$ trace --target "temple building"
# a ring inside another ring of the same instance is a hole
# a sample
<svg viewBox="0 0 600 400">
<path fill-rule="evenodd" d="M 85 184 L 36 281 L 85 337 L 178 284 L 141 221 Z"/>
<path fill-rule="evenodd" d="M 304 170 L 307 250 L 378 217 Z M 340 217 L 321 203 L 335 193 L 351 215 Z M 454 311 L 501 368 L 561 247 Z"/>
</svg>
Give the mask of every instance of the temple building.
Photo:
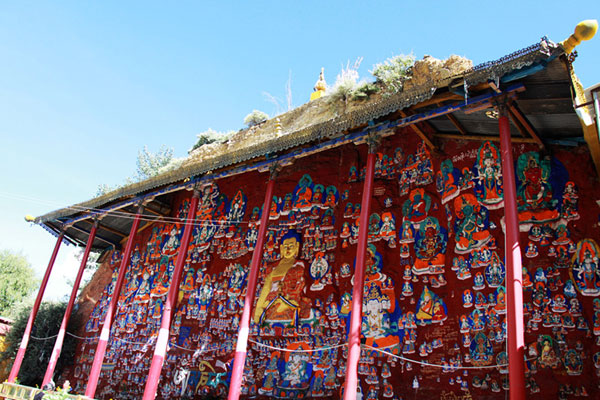
<svg viewBox="0 0 600 400">
<path fill-rule="evenodd" d="M 600 398 L 600 192 L 599 87 L 584 91 L 574 72 L 575 45 L 594 36 L 598 23 L 584 20 L 569 39 L 556 43 L 548 39 L 479 66 L 455 55 L 444 61 L 428 57 L 417 61 L 399 91 L 368 93 L 362 98 L 332 101 L 322 72 L 309 103 L 233 135 L 226 142 L 202 145 L 177 169 L 34 219 L 58 239 L 48 273 L 62 241 L 87 247 L 82 266 L 90 250 L 101 252 L 101 265 L 92 283 L 81 292 L 78 309 L 85 321 L 73 366 L 54 380 L 69 379 L 74 392 L 98 399 L 199 399 L 209 395 L 237 398 L 451 399 L 591 398 Z M 61 329 L 44 382 L 51 380 L 64 335 Z M 8 380 L 15 381 L 29 337 L 27 333 Z"/>
</svg>

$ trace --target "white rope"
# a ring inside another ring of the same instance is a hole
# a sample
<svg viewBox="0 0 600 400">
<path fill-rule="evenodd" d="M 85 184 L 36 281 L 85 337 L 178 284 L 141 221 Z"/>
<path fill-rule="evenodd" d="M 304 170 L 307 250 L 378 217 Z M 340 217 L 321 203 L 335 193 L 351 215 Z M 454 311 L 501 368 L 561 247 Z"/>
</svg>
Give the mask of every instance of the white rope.
<svg viewBox="0 0 600 400">
<path fill-rule="evenodd" d="M 508 367 L 509 364 L 498 364 L 486 366 L 464 366 L 444 365 L 429 363 L 422 361 L 415 360 L 400 356 L 386 351 L 381 349 L 366 345 L 361 345 L 361 347 L 368 348 L 379 352 L 398 359 L 417 364 L 438 368 L 446 368 L 451 371 L 463 369 L 464 370 L 490 369 L 504 367 Z M 529 361 L 533 359 L 525 359 Z"/>
<path fill-rule="evenodd" d="M 273 346 L 268 345 L 260 342 L 255 341 L 251 339 L 248 339 L 249 342 L 256 344 L 263 347 L 279 351 L 290 352 L 305 352 L 310 353 L 320 351 L 333 349 L 341 347 L 346 346 L 346 343 L 344 343 L 332 346 L 324 347 L 313 349 L 303 350 L 305 349 L 300 349 L 294 350 L 285 348 L 281 348 Z"/>
<path fill-rule="evenodd" d="M 191 222 L 187 217 L 183 218 L 164 216 L 151 217 L 147 215 L 143 215 L 138 218 L 142 221 L 151 222 L 156 222 L 161 221 L 167 223 L 178 223 L 195 226 L 208 226 L 215 227 L 228 226 L 236 224 L 249 224 L 251 221 L 237 220 L 233 221 L 201 220 L 197 222 L 195 217 Z M 80 212 L 89 212 L 99 214 L 103 216 L 108 216 L 119 219 L 125 219 L 132 220 L 136 218 L 132 213 L 116 210 L 107 211 L 99 208 L 85 207 L 73 205 L 63 208 Z M 39 199 L 30 198 L 23 196 L 0 192 L 0 197 L 16 200 L 24 200 L 36 203 L 55 206 L 57 204 L 50 202 L 46 202 Z"/>
<path fill-rule="evenodd" d="M 41 338 L 37 337 L 33 335 L 30 335 L 30 339 L 31 338 L 35 340 L 47 340 L 55 338 L 59 335 L 57 334 L 52 336 Z"/>
</svg>

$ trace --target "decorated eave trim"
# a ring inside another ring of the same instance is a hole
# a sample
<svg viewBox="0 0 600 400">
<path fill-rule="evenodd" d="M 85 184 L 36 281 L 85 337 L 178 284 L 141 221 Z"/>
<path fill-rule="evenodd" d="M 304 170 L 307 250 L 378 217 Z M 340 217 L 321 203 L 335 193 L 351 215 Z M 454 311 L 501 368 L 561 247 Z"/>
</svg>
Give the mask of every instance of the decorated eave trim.
<svg viewBox="0 0 600 400">
<path fill-rule="evenodd" d="M 35 223 L 42 224 L 67 218 L 87 210 L 94 209 L 126 197 L 134 197 L 150 190 L 165 186 L 250 160 L 304 145 L 311 142 L 334 138 L 335 136 L 399 110 L 418 104 L 431 98 L 437 89 L 448 87 L 454 82 L 462 82 L 465 87 L 473 86 L 485 82 L 497 80 L 507 82 L 524 77 L 544 68 L 549 61 L 564 53 L 564 48 L 559 44 L 555 44 L 544 37 L 540 42 L 493 61 L 480 64 L 461 74 L 433 82 L 429 85 L 398 93 L 353 111 L 307 127 L 238 150 L 184 165 L 178 169 L 120 188 L 101 196 L 72 206 L 57 210 L 36 218 Z M 154 196 L 180 190 L 188 184 L 173 185 L 150 195 Z M 140 200 L 137 198 L 108 208 L 121 208 Z M 89 214 L 80 218 L 89 218 Z"/>
</svg>

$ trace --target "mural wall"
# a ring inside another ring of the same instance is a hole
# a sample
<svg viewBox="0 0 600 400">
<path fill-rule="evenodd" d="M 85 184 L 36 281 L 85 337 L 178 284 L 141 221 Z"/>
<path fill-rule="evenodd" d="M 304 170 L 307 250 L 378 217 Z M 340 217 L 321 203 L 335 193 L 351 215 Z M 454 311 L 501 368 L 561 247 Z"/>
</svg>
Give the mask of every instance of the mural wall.
<svg viewBox="0 0 600 400">
<path fill-rule="evenodd" d="M 350 145 L 299 160 L 278 175 L 271 209 L 261 210 L 267 174 L 250 173 L 204 185 L 178 298 L 169 347 L 157 398 L 198 398 L 207 393 L 226 393 L 246 287 L 246 278 L 263 211 L 270 215 L 252 321 L 243 395 L 254 398 L 339 398 L 344 383 L 347 334 L 367 147 Z M 447 143 L 435 157 L 413 134 L 399 134 L 383 141 L 377 157 L 372 209 L 368 226 L 368 245 L 362 321 L 362 355 L 359 366 L 360 388 L 364 399 L 435 398 L 504 398 L 508 386 L 506 342 L 506 307 L 502 171 L 498 146 L 490 142 Z M 586 148 L 555 149 L 541 154 L 535 146 L 518 145 L 514 151 L 523 264 L 527 391 L 562 398 L 580 395 L 600 396 L 597 384 L 600 367 L 600 282 L 597 180 Z M 155 223 L 138 237 L 121 295 L 97 397 L 127 399 L 141 398 L 182 231 L 179 223 Z M 110 262 L 115 268 L 113 282 L 106 287 L 88 320 L 70 381 L 82 392 L 92 363 L 97 336 L 116 280 L 119 254 L 114 253 Z M 190 197 L 180 197 L 175 205 L 176 216 L 185 217 Z"/>
</svg>

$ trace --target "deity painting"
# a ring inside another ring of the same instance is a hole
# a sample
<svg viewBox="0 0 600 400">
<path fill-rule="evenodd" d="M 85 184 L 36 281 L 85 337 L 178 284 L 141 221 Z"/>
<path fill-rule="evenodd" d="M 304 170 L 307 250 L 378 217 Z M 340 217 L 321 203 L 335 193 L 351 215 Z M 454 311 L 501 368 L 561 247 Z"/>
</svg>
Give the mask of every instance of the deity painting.
<svg viewBox="0 0 600 400">
<path fill-rule="evenodd" d="M 434 217 L 427 217 L 422 222 L 415 238 L 415 252 L 417 258 L 413 267 L 413 273 L 417 274 L 432 273 L 437 273 L 444 272 L 445 256 L 446 248 L 448 239 L 446 230 L 440 226 L 439 221 Z"/>
<path fill-rule="evenodd" d="M 455 229 L 456 241 L 455 252 L 459 254 L 464 254 L 479 248 L 485 244 L 490 240 L 488 210 L 477 202 L 476 197 L 468 193 L 458 196 L 454 201 L 454 205 L 456 216 Z"/>
<path fill-rule="evenodd" d="M 228 284 L 227 297 L 227 311 L 235 313 L 236 312 L 243 307 L 243 303 L 242 292 L 246 286 L 246 271 L 242 265 L 237 263 L 232 265 L 232 269 Z"/>
<path fill-rule="evenodd" d="M 313 280 L 313 284 L 311 284 L 310 289 L 312 291 L 320 291 L 324 288 L 326 283 L 324 279 L 330 268 L 328 261 L 323 252 L 317 252 L 311 264 L 310 269 L 310 274 Z"/>
<path fill-rule="evenodd" d="M 173 224 L 169 230 L 169 234 L 162 245 L 161 250 L 161 255 L 169 257 L 175 255 L 179 247 L 182 233 L 182 229 L 179 229 L 179 224 Z"/>
<path fill-rule="evenodd" d="M 381 226 L 379 232 L 380 238 L 388 242 L 395 241 L 396 232 L 395 219 L 391 212 L 385 212 L 381 214 Z"/>
<path fill-rule="evenodd" d="M 305 266 L 303 262 L 297 259 L 301 245 L 300 235 L 296 232 L 291 230 L 282 237 L 280 246 L 281 260 L 266 276 L 254 313 L 254 323 L 267 324 L 278 323 L 284 326 L 297 327 L 301 321 L 311 317 L 311 301 L 304 295 L 305 285 Z"/>
<path fill-rule="evenodd" d="M 351 166 L 349 171 L 348 178 L 348 183 L 358 182 L 358 172 L 356 166 Z"/>
<path fill-rule="evenodd" d="M 460 188 L 459 184 L 460 180 L 460 171 L 454 167 L 452 162 L 450 159 L 446 159 L 441 163 L 440 170 L 437 174 L 436 181 L 436 187 L 441 196 L 441 201 L 443 205 L 455 198 L 460 192 Z"/>
<path fill-rule="evenodd" d="M 380 240 L 379 234 L 380 232 L 381 222 L 381 218 L 378 213 L 374 213 L 369 216 L 368 234 L 368 241 L 370 242 L 374 242 Z"/>
<path fill-rule="evenodd" d="M 447 318 L 447 309 L 445 304 L 441 298 L 434 293 L 425 285 L 418 302 L 416 306 L 416 317 L 419 324 L 424 325 L 432 323 L 443 323 Z"/>
<path fill-rule="evenodd" d="M 568 375 L 572 376 L 581 375 L 583 369 L 583 365 L 582 358 L 580 354 L 576 349 L 570 349 L 565 353 L 563 362 Z"/>
<path fill-rule="evenodd" d="M 469 289 L 465 289 L 467 290 L 464 290 L 462 298 L 463 298 L 463 307 L 468 308 L 472 307 L 473 305 L 473 295 L 471 290 Z"/>
<path fill-rule="evenodd" d="M 592 239 L 585 238 L 578 242 L 575 253 L 572 260 L 571 277 L 577 288 L 584 296 L 600 296 L 600 281 L 599 248 L 597 243 Z"/>
<path fill-rule="evenodd" d="M 305 174 L 300 180 L 294 191 L 293 200 L 293 209 L 298 211 L 302 211 L 304 212 L 309 211 L 312 206 L 313 194 L 313 184 L 312 179 L 309 174 Z"/>
<path fill-rule="evenodd" d="M 530 222 L 537 223 L 541 223 L 556 220 L 559 216 L 557 209 L 557 200 L 553 198 L 553 191 L 550 181 L 551 168 L 549 159 L 540 159 L 540 154 L 536 152 L 530 152 L 520 155 L 517 162 L 517 175 L 518 179 L 517 188 L 517 202 L 519 214 L 519 222 L 524 223 Z"/>
<path fill-rule="evenodd" d="M 551 336 L 547 335 L 540 335 L 537 341 L 538 363 L 543 368 L 550 368 L 555 369 L 561 364 L 559 354 L 558 347 L 554 340 Z"/>
<path fill-rule="evenodd" d="M 242 190 L 238 190 L 235 195 L 230 204 L 229 210 L 227 216 L 227 220 L 230 222 L 238 222 L 242 220 L 245 213 L 247 200 L 246 196 Z"/>
<path fill-rule="evenodd" d="M 414 243 L 415 231 L 410 221 L 404 221 L 402 224 L 402 229 L 400 233 L 399 234 L 399 242 L 402 243 Z"/>
<path fill-rule="evenodd" d="M 502 179 L 501 162 L 498 149 L 495 145 L 488 141 L 479 148 L 475 165 L 473 169 L 474 175 L 472 179 L 474 183 L 474 190 L 478 201 L 488 209 L 496 209 L 503 206 L 503 196 Z"/>
<path fill-rule="evenodd" d="M 487 336 L 482 332 L 477 332 L 471 341 L 469 348 L 469 353 L 471 360 L 471 364 L 474 366 L 485 366 L 489 365 L 493 362 L 494 358 L 493 348 L 491 343 Z"/>
<path fill-rule="evenodd" d="M 563 196 L 561 208 L 561 216 L 567 220 L 577 220 L 581 217 L 578 212 L 578 191 L 577 187 L 574 182 L 570 181 L 566 183 L 563 193 Z"/>
<path fill-rule="evenodd" d="M 423 189 L 419 188 L 411 191 L 408 199 L 404 202 L 402 210 L 405 221 L 410 221 L 416 229 L 419 227 L 421 222 L 427 217 L 431 204 L 431 197 L 425 193 Z"/>
<path fill-rule="evenodd" d="M 325 189 L 323 185 L 319 184 L 313 186 L 313 192 L 311 202 L 312 206 L 322 207 L 323 206 L 323 202 Z"/>
<path fill-rule="evenodd" d="M 338 203 L 339 199 L 339 195 L 338 191 L 336 187 L 332 185 L 329 185 L 325 190 L 325 199 L 323 203 L 323 208 L 335 209 Z"/>
<path fill-rule="evenodd" d="M 284 393 L 284 397 L 297 398 L 301 393 L 309 388 L 313 367 L 311 361 L 311 353 L 309 353 L 310 347 L 307 342 L 296 342 L 288 345 L 285 354 L 279 362 L 280 381 L 277 384 L 279 394 Z"/>
<path fill-rule="evenodd" d="M 366 267 L 363 301 L 362 333 L 366 340 L 367 345 L 375 347 L 383 347 L 392 348 L 391 351 L 400 350 L 399 345 L 402 338 L 403 331 L 398 329 L 398 322 L 401 316 L 401 311 L 397 303 L 395 296 L 394 283 L 392 279 L 382 272 L 382 258 L 380 254 L 376 249 L 374 245 L 369 244 L 367 248 Z"/>
<path fill-rule="evenodd" d="M 492 258 L 490 264 L 486 267 L 485 272 L 485 278 L 488 286 L 493 288 L 501 286 L 504 281 L 505 277 L 505 268 L 504 264 L 495 250 L 492 254 Z"/>
<path fill-rule="evenodd" d="M 269 213 L 269 219 L 271 220 L 275 220 L 279 219 L 282 205 L 282 200 L 281 198 L 277 196 L 273 196 L 272 200 L 270 204 Z"/>
</svg>

